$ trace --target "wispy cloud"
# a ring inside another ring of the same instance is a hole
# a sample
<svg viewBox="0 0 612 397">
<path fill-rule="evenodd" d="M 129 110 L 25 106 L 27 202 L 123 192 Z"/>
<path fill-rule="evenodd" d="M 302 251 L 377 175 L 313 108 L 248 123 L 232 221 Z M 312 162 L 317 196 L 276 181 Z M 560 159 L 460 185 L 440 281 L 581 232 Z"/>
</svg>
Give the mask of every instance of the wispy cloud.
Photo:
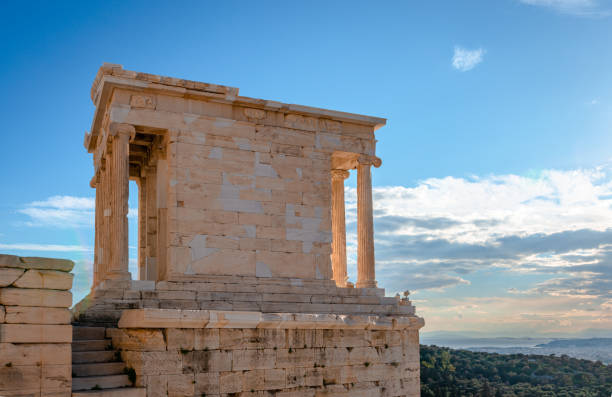
<svg viewBox="0 0 612 397">
<path fill-rule="evenodd" d="M 32 207 L 40 207 L 44 208 L 51 207 L 61 209 L 70 209 L 93 210 L 95 207 L 95 202 L 94 198 L 86 197 L 64 196 L 53 196 L 43 201 L 35 201 L 29 204 Z"/>
<path fill-rule="evenodd" d="M 0 243 L 0 249 L 7 250 L 30 251 L 36 251 L 59 252 L 92 252 L 91 248 L 79 245 L 72 245 L 50 244 L 31 244 L 33 243 L 12 244 Z"/>
<path fill-rule="evenodd" d="M 53 196 L 41 201 L 35 201 L 28 204 L 18 211 L 30 218 L 26 223 L 30 226 L 62 228 L 69 228 L 92 227 L 94 223 L 95 209 L 95 199 L 90 197 L 85 197 L 67 196 Z M 129 208 L 128 217 L 137 218 L 137 208 Z"/>
<path fill-rule="evenodd" d="M 454 47 L 454 54 L 452 60 L 452 66 L 456 69 L 463 72 L 468 71 L 472 69 L 477 65 L 482 62 L 485 50 L 481 48 L 471 50 L 458 46 Z"/>
<path fill-rule="evenodd" d="M 603 7 L 600 1 L 596 0 L 518 0 L 522 3 L 529 5 L 549 8 L 561 13 L 577 16 L 588 17 L 602 17 L 610 15 L 610 10 Z"/>
<path fill-rule="evenodd" d="M 26 215 L 30 218 L 27 225 L 34 226 L 64 228 L 87 227 L 91 227 L 93 224 L 95 205 L 95 199 L 87 197 L 63 196 L 52 196 L 45 200 L 41 201 L 35 201 L 28 204 L 24 208 L 19 210 L 19 212 Z"/>
</svg>

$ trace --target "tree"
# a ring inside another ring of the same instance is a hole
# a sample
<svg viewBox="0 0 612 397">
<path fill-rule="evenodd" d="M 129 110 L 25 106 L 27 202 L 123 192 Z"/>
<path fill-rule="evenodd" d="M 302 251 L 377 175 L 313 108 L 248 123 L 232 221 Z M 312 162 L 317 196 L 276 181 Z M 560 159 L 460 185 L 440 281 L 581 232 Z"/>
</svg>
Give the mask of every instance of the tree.
<svg viewBox="0 0 612 397">
<path fill-rule="evenodd" d="M 490 386 L 487 380 L 486 379 L 482 385 L 479 395 L 481 397 L 494 397 L 491 390 Z"/>
<path fill-rule="evenodd" d="M 605 365 L 601 363 L 567 357 L 528 355 L 503 355 L 452 349 L 434 346 L 421 346 L 421 385 L 423 397 L 449 397 L 454 396 L 477 397 L 593 397 L 609 396 L 612 389 L 612 365 Z"/>
</svg>

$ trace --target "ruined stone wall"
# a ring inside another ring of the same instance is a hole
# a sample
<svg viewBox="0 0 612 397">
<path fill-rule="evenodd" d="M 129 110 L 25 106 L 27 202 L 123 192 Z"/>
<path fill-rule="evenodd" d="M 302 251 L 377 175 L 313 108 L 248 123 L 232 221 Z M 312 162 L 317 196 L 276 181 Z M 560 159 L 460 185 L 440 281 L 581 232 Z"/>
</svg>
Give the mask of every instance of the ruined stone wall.
<svg viewBox="0 0 612 397">
<path fill-rule="evenodd" d="M 73 276 L 70 272 L 74 265 L 73 261 L 44 258 L 21 257 L 0 254 L 0 395 L 5 396 L 19 395 L 38 396 L 71 396 L 71 353 L 72 327 L 70 323 L 71 315 L 69 309 L 72 303 L 71 289 Z"/>
<path fill-rule="evenodd" d="M 418 327 L 396 330 L 348 329 L 306 329 L 260 328 L 222 328 L 229 325 L 222 322 L 197 329 L 178 328 L 128 328 L 108 329 L 115 347 L 121 349 L 122 360 L 137 373 L 136 385 L 147 387 L 147 396 L 276 396 L 280 397 L 337 396 L 418 396 L 420 392 Z M 303 323 L 306 328 L 316 327 L 311 323 Z"/>
</svg>

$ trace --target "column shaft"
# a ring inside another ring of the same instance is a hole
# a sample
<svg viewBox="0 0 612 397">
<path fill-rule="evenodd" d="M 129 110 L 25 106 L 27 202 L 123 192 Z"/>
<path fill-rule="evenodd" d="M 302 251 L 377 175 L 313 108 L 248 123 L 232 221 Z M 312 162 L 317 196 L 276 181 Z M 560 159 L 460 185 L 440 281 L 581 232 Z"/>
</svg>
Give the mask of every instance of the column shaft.
<svg viewBox="0 0 612 397">
<path fill-rule="evenodd" d="M 147 223 L 147 206 L 146 204 L 147 200 L 146 196 L 147 190 L 147 185 L 148 181 L 146 177 L 141 176 L 138 180 L 138 194 L 139 192 L 138 208 L 138 280 L 146 280 L 146 251 L 147 229 L 146 227 Z"/>
<path fill-rule="evenodd" d="M 109 226 L 110 204 L 109 195 L 109 178 L 108 161 L 104 161 L 104 165 L 100 168 L 101 182 L 100 180 L 101 198 L 101 206 L 100 210 L 101 212 L 100 241 L 99 260 L 98 273 L 99 277 L 98 282 L 105 280 L 110 258 L 109 235 L 110 231 Z"/>
<path fill-rule="evenodd" d="M 131 278 L 128 268 L 129 252 L 128 241 L 128 221 L 127 217 L 128 209 L 129 187 L 129 141 L 130 135 L 129 128 L 123 128 L 121 125 L 115 129 L 113 136 L 112 143 L 111 165 L 110 170 L 112 187 L 110 207 L 110 239 L 112 243 L 109 273 L 107 274 L 107 278 L 111 279 L 128 280 Z"/>
<path fill-rule="evenodd" d="M 168 254 L 167 237 L 168 233 L 167 226 L 167 212 L 168 214 L 167 205 L 168 179 L 168 164 L 167 160 L 158 159 L 156 167 L 157 177 L 157 183 L 156 187 L 157 195 L 157 239 L 156 243 L 157 247 L 157 271 L 156 280 L 167 280 L 168 271 L 167 266 L 167 252 Z"/>
<path fill-rule="evenodd" d="M 357 192 L 358 210 L 358 280 L 356 286 L 359 288 L 375 288 L 377 285 L 375 278 L 375 274 L 373 228 L 372 186 L 371 177 L 371 161 L 365 159 L 360 159 L 357 166 L 358 174 Z"/>
<path fill-rule="evenodd" d="M 102 193 L 101 189 L 100 178 L 98 174 L 95 188 L 96 192 L 95 201 L 95 229 L 94 252 L 93 277 L 93 286 L 97 285 L 100 279 L 99 269 L 101 256 L 100 254 L 101 248 L 100 243 L 101 239 L 102 227 L 102 223 L 101 218 L 103 217 L 102 198 Z"/>
<path fill-rule="evenodd" d="M 157 202 L 157 192 L 156 188 L 157 182 L 157 178 L 156 167 L 153 166 L 145 168 L 147 181 L 146 188 L 146 212 L 147 220 L 146 228 L 147 234 L 146 239 L 146 280 L 157 280 L 157 215 L 158 211 Z"/>
<path fill-rule="evenodd" d="M 347 281 L 346 233 L 345 214 L 344 180 L 349 176 L 348 171 L 344 170 L 331 170 L 332 182 L 332 237 L 332 259 L 333 277 L 337 286 L 345 288 Z"/>
</svg>

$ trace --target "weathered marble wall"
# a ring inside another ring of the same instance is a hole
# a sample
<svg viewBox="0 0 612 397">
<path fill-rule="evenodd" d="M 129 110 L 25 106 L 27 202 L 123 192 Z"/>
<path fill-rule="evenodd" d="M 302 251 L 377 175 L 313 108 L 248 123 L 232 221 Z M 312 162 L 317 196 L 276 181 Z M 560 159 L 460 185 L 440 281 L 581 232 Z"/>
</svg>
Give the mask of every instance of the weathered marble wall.
<svg viewBox="0 0 612 397">
<path fill-rule="evenodd" d="M 75 264 L 68 260 L 14 256 L 0 254 L 0 395 L 5 396 L 21 395 L 34 396 L 71 396 L 71 350 L 72 332 L 70 307 L 72 303 L 71 289 L 73 276 L 70 272 Z"/>
<path fill-rule="evenodd" d="M 273 328 L 228 328 L 243 315 L 237 314 L 234 318 L 224 319 L 222 314 L 217 314 L 216 324 L 206 323 L 208 316 L 199 328 L 133 328 L 148 321 L 142 317 L 126 322 L 118 328 L 107 330 L 113 340 L 113 345 L 121 350 L 122 359 L 137 373 L 136 385 L 147 387 L 147 396 L 275 396 L 279 397 L 328 396 L 419 396 L 419 358 L 418 327 L 399 329 L 350 329 L 351 323 L 337 324 L 337 329 L 315 329 L 316 325 L 305 316 L 300 316 L 284 329 L 282 324 L 259 323 Z M 181 322 L 168 313 L 160 316 L 167 318 L 168 327 L 178 327 Z M 193 326 L 196 317 L 192 316 L 191 320 L 183 321 L 184 326 Z M 325 328 L 324 323 L 317 326 Z"/>
<path fill-rule="evenodd" d="M 179 132 L 177 142 L 169 145 L 169 166 L 177 168 L 171 172 L 177 187 L 176 198 L 179 204 L 171 213 L 169 221 L 170 242 L 169 246 L 173 270 L 181 274 L 197 274 L 240 275 L 266 277 L 294 277 L 306 279 L 332 279 L 330 253 L 331 253 L 330 184 L 331 154 L 314 152 L 315 134 L 297 130 L 261 127 L 246 123 L 209 121 L 210 126 L 201 125 L 190 130 Z"/>
</svg>

